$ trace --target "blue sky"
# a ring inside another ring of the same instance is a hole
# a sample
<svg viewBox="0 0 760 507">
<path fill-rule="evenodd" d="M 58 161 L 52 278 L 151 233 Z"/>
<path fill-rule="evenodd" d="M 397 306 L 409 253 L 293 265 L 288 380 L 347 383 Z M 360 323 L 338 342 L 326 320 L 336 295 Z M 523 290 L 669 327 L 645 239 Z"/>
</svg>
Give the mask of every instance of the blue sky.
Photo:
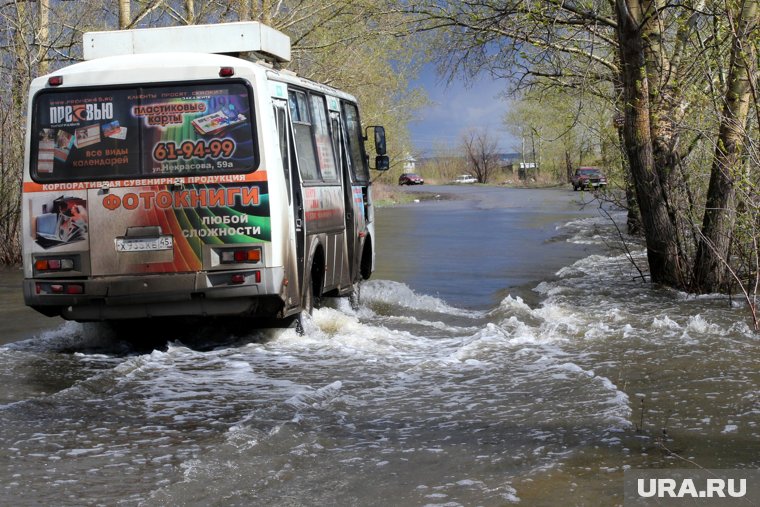
<svg viewBox="0 0 760 507">
<path fill-rule="evenodd" d="M 432 155 L 436 146 L 457 147 L 461 142 L 462 133 L 471 128 L 487 128 L 499 142 L 499 150 L 503 152 L 515 152 L 518 143 L 506 130 L 503 124 L 503 119 L 507 111 L 507 102 L 498 96 L 505 85 L 483 74 L 475 81 L 466 86 L 461 78 L 449 83 L 437 75 L 432 65 L 425 65 L 418 80 L 412 85 L 423 87 L 427 92 L 431 105 L 418 111 L 414 120 L 409 126 L 412 142 L 416 151 L 422 155 Z"/>
</svg>

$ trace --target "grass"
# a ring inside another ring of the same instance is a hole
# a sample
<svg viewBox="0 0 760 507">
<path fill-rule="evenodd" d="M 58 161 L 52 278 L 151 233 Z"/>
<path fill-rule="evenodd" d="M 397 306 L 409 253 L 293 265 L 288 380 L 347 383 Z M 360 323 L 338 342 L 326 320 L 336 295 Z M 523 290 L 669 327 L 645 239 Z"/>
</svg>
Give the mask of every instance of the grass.
<svg viewBox="0 0 760 507">
<path fill-rule="evenodd" d="M 384 182 L 377 181 L 372 184 L 372 190 L 373 200 L 376 206 L 380 207 L 384 207 L 411 203 L 417 200 L 423 200 L 436 199 L 435 194 L 423 192 L 409 192 L 407 188 L 393 184 Z M 539 175 L 539 178 L 532 178 L 528 180 L 518 180 L 516 176 L 512 179 L 489 182 L 486 186 L 503 186 L 515 188 L 547 188 L 561 186 L 565 185 L 552 177 Z M 426 185 L 442 185 L 449 184 L 450 180 L 431 178 L 426 178 Z"/>
<path fill-rule="evenodd" d="M 372 195 L 374 204 L 379 207 L 384 207 L 410 203 L 419 200 L 433 199 L 433 195 L 422 192 L 410 193 L 406 187 L 399 186 L 386 183 L 376 182 L 372 186 Z"/>
</svg>

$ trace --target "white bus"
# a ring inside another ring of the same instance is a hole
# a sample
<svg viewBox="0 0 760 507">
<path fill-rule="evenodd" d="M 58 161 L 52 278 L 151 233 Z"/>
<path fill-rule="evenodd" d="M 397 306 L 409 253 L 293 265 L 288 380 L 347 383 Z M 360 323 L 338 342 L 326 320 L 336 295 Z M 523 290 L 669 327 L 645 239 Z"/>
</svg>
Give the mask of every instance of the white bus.
<svg viewBox="0 0 760 507">
<path fill-rule="evenodd" d="M 153 317 L 229 315 L 287 319 L 306 311 L 323 295 L 347 296 L 374 271 L 374 229 L 368 158 L 364 146 L 365 135 L 354 96 L 276 69 L 274 63 L 290 60 L 290 38 L 258 22 L 236 23 L 85 33 L 83 61 L 34 80 L 30 88 L 23 190 L 23 226 L 24 294 L 26 304 L 44 314 L 79 321 L 137 319 Z M 388 169 L 383 127 L 372 127 L 377 155 L 374 169 Z"/>
</svg>

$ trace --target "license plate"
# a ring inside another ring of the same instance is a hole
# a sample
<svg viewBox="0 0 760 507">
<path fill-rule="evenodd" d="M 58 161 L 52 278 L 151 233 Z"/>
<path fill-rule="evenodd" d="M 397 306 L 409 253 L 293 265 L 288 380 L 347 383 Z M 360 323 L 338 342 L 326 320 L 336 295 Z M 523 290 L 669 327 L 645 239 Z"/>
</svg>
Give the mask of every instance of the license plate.
<svg viewBox="0 0 760 507">
<path fill-rule="evenodd" d="M 157 251 L 166 250 L 171 250 L 173 247 L 173 236 L 158 236 L 160 237 L 140 238 L 116 238 L 116 251 L 121 252 Z"/>
</svg>

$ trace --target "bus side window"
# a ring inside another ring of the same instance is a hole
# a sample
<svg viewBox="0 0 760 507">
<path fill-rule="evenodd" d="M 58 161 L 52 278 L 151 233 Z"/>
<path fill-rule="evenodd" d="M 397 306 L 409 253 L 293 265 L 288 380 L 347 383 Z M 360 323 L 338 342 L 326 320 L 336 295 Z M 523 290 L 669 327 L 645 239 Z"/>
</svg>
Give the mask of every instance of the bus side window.
<svg viewBox="0 0 760 507">
<path fill-rule="evenodd" d="M 326 106 L 324 97 L 316 95 L 311 95 L 312 116 L 317 150 L 322 177 L 326 180 L 336 180 L 337 176 L 334 152 L 327 121 L 327 117 Z"/>
<path fill-rule="evenodd" d="M 282 105 L 274 105 L 274 111 L 278 134 L 278 138 L 281 155 L 289 202 L 291 201 L 290 165 L 289 155 L 287 113 L 286 109 L 283 101 Z"/>
<path fill-rule="evenodd" d="M 343 142 L 344 136 L 341 130 L 340 121 L 337 115 L 339 113 L 331 113 L 330 121 L 332 134 L 333 148 L 338 164 L 339 177 L 343 178 L 343 169 L 347 166 L 347 162 L 345 152 L 343 148 Z"/>
<path fill-rule="evenodd" d="M 289 98 L 291 114 L 291 118 L 293 122 L 297 161 L 300 173 L 304 182 L 320 180 L 320 176 L 315 154 L 315 147 L 312 132 L 312 128 L 307 99 L 304 92 L 296 91 L 289 91 Z"/>
<path fill-rule="evenodd" d="M 364 155 L 363 142 L 363 137 L 356 104 L 343 102 L 343 112 L 351 163 L 351 169 L 356 182 L 369 182 L 369 175 L 367 161 Z"/>
</svg>

